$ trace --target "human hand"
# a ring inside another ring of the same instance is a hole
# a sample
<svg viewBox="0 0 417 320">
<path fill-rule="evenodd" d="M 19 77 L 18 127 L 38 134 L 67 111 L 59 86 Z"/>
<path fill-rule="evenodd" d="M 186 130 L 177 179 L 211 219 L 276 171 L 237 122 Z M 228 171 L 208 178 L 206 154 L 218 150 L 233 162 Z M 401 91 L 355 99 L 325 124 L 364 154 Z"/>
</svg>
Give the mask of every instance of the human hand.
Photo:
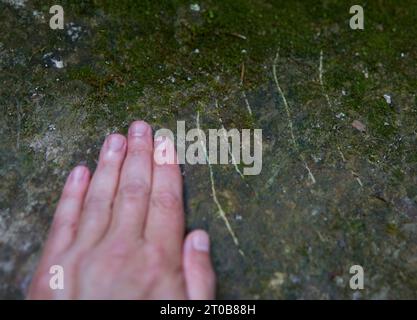
<svg viewBox="0 0 417 320">
<path fill-rule="evenodd" d="M 215 295 L 215 276 L 210 260 L 208 235 L 204 231 L 198 230 L 191 232 L 184 241 L 184 221 L 182 176 L 178 164 L 156 164 L 153 155 L 154 145 L 151 126 L 142 121 L 136 121 L 130 126 L 127 139 L 119 134 L 112 134 L 106 138 L 100 153 L 97 169 L 91 179 L 89 171 L 85 166 L 77 166 L 69 175 L 56 210 L 51 230 L 38 267 L 31 284 L 28 295 L 28 299 L 213 299 Z M 51 289 L 50 282 L 52 276 L 49 272 L 52 265 L 62 266 L 64 273 L 64 289 Z"/>
</svg>

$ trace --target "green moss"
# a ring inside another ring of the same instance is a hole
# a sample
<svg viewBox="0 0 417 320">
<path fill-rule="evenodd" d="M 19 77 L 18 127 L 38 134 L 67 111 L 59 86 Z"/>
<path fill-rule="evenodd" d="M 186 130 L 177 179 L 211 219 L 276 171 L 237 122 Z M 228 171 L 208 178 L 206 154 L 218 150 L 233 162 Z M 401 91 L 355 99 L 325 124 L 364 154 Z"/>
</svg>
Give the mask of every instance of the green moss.
<svg viewBox="0 0 417 320">
<path fill-rule="evenodd" d="M 391 223 L 390 223 L 386 225 L 386 231 L 389 235 L 393 236 L 397 236 L 399 234 L 399 230 L 397 226 L 395 224 Z"/>
<path fill-rule="evenodd" d="M 56 138 L 79 131 L 89 140 L 87 145 L 76 146 L 60 155 L 61 160 L 73 157 L 74 163 L 90 149 L 89 160 L 93 164 L 104 132 L 119 130 L 124 133 L 130 121 L 139 118 L 146 119 L 155 127 L 175 127 L 175 120 L 188 120 L 187 127 L 194 127 L 196 112 L 200 112 L 202 128 L 219 127 L 221 118 L 226 128 L 263 128 L 265 145 L 263 175 L 248 178 L 245 182 L 254 190 L 259 191 L 259 198 L 244 196 L 248 189 L 231 167 L 215 168 L 216 187 L 219 191 L 219 198 L 228 214 L 238 212 L 243 218 L 236 231 L 248 257 L 243 263 L 233 257 L 235 250 L 220 221 L 210 215 L 213 206 L 207 172 L 187 168 L 188 190 L 191 204 L 198 198 L 202 210 L 191 210 L 186 218 L 201 221 L 212 231 L 214 241 L 222 250 L 214 250 L 216 266 L 222 268 L 220 286 L 226 297 L 250 292 L 269 297 L 274 295 L 268 285 L 275 271 L 299 277 L 295 285 L 286 283 L 285 297 L 321 297 L 322 293 L 341 298 L 351 298 L 351 292 L 336 288 L 329 274 L 341 274 L 351 262 L 371 265 L 382 276 L 370 279 L 370 288 L 390 283 L 399 297 L 410 297 L 415 288 L 408 282 L 395 283 L 391 271 L 397 260 L 380 253 L 403 249 L 402 224 L 415 210 L 406 198 L 414 199 L 417 156 L 415 149 L 415 128 L 417 109 L 415 65 L 417 48 L 415 41 L 417 8 L 415 1 L 370 1 L 365 4 L 365 31 L 353 31 L 348 27 L 350 1 L 327 0 L 283 1 L 248 0 L 228 1 L 201 0 L 199 13 L 189 10 L 190 1 L 62 1 L 67 22 L 76 22 L 86 31 L 79 41 L 72 42 L 63 31 L 50 31 L 47 22 L 36 21 L 31 10 L 41 10 L 47 18 L 50 4 L 37 0 L 28 2 L 26 9 L 16 10 L 2 3 L 0 12 L 1 42 L 6 51 L 0 50 L 0 103 L 3 113 L 2 128 L 9 152 L 2 153 L 8 166 L 16 166 L 23 176 L 43 176 L 48 169 L 58 175 L 69 168 L 69 163 L 45 163 L 43 152 L 34 153 L 30 145 L 34 137 L 44 137 L 50 123 L 57 126 Z M 295 138 L 300 150 L 294 149 L 290 138 L 288 120 L 282 100 L 275 87 L 270 66 L 279 47 L 278 78 L 289 102 Z M 48 52 L 60 52 L 67 64 L 63 69 L 44 68 L 41 57 Z M 298 152 L 302 153 L 317 181 L 315 185 L 310 184 Z M 249 114 L 242 99 L 243 88 L 253 108 L 253 116 Z M 366 131 L 361 133 L 350 125 L 355 119 L 365 123 Z M 319 58 L 323 51 L 323 87 L 319 80 Z M 28 189 L 11 175 L 13 190 Z M 21 149 L 15 151 L 17 127 L 20 133 Z M 393 102 L 390 106 L 383 98 L 384 93 L 392 95 Z M 13 60 L 20 55 L 26 59 L 20 64 Z M 32 98 L 35 87 L 42 98 Z M 28 205 L 22 200 L 20 212 Z M 241 77 L 242 65 L 245 69 L 243 83 Z M 213 105 L 216 98 L 220 104 L 218 109 Z M 17 155 L 7 159 L 10 150 Z M 40 196 L 35 193 L 28 201 Z M 401 270 L 408 276 L 405 266 Z"/>
</svg>

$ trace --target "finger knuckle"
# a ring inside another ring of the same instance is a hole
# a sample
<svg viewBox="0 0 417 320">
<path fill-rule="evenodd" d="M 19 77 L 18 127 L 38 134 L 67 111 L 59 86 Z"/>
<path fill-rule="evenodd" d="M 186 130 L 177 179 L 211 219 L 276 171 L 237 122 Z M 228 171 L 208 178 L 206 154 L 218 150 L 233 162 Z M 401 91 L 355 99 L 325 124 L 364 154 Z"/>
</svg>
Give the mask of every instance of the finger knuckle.
<svg viewBox="0 0 417 320">
<path fill-rule="evenodd" d="M 166 209 L 181 209 L 182 204 L 182 200 L 181 197 L 170 191 L 159 191 L 161 192 L 156 192 L 152 199 L 152 204 L 156 207 Z"/>
<path fill-rule="evenodd" d="M 110 206 L 110 201 L 107 199 L 103 197 L 96 195 L 92 195 L 88 197 L 87 198 L 84 207 L 86 211 L 102 211 L 109 208 Z"/>
<path fill-rule="evenodd" d="M 131 198 L 136 199 L 136 198 L 145 196 L 149 194 L 150 187 L 147 183 L 139 181 L 135 182 L 130 182 L 122 186 L 121 187 L 119 191 L 119 196 L 123 198 Z"/>
<path fill-rule="evenodd" d="M 124 154 L 125 153 L 118 152 L 114 153 L 106 153 L 100 156 L 99 163 L 97 169 L 103 172 L 110 172 L 118 169 L 119 166 L 123 158 Z"/>
<path fill-rule="evenodd" d="M 60 232 L 64 230 L 67 230 L 73 234 L 75 234 L 78 225 L 78 221 L 75 217 L 71 216 L 69 217 L 66 215 L 56 215 L 53 224 L 53 232 Z"/>
<path fill-rule="evenodd" d="M 120 195 L 125 196 L 135 196 L 139 195 L 148 194 L 149 192 L 150 187 L 149 186 L 146 182 L 142 181 L 132 181 L 127 183 L 120 188 Z"/>
<path fill-rule="evenodd" d="M 64 187 L 60 201 L 61 203 L 64 202 L 71 202 L 69 203 L 80 201 L 81 198 L 82 200 L 82 195 L 79 188 L 75 188 L 71 186 L 72 187 Z"/>
<path fill-rule="evenodd" d="M 136 143 L 129 145 L 127 152 L 128 157 L 135 157 L 143 155 L 145 153 L 151 153 L 152 151 L 150 144 L 144 141 L 137 141 Z"/>
</svg>

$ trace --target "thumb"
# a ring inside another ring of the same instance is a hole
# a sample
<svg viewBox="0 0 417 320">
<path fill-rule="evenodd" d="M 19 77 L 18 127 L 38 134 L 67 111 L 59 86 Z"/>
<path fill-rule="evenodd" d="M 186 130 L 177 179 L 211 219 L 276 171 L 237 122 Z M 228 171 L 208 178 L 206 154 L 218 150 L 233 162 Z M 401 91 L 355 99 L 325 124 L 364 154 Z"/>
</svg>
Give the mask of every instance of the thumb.
<svg viewBox="0 0 417 320">
<path fill-rule="evenodd" d="M 188 298 L 192 300 L 198 300 L 215 299 L 215 276 L 210 257 L 210 243 L 208 234 L 202 230 L 196 230 L 187 235 L 184 245 L 184 249 L 183 262 Z"/>
</svg>

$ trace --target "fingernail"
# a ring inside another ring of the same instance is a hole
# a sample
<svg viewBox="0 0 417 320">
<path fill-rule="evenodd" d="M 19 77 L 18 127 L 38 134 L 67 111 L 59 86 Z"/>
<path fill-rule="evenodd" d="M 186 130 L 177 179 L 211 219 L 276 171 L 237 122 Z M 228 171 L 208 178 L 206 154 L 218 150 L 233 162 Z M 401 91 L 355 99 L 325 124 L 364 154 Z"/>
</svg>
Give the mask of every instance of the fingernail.
<svg viewBox="0 0 417 320">
<path fill-rule="evenodd" d="M 85 167 L 81 166 L 76 166 L 78 167 L 74 168 L 71 174 L 71 177 L 74 181 L 78 181 L 77 182 L 82 180 L 84 176 L 85 172 Z"/>
<path fill-rule="evenodd" d="M 117 135 L 112 135 L 108 137 L 108 139 L 109 149 L 114 152 L 118 151 L 122 148 L 124 144 L 124 140 L 121 136 Z"/>
<path fill-rule="evenodd" d="M 209 251 L 209 246 L 210 246 L 209 242 L 209 238 L 207 234 L 204 232 L 198 232 L 193 236 L 192 241 L 193 248 L 198 251 L 207 252 Z"/>
<path fill-rule="evenodd" d="M 146 132 L 148 128 L 148 126 L 142 121 L 137 121 L 132 124 L 129 130 L 130 135 L 135 137 L 139 137 L 143 136 Z"/>
</svg>

